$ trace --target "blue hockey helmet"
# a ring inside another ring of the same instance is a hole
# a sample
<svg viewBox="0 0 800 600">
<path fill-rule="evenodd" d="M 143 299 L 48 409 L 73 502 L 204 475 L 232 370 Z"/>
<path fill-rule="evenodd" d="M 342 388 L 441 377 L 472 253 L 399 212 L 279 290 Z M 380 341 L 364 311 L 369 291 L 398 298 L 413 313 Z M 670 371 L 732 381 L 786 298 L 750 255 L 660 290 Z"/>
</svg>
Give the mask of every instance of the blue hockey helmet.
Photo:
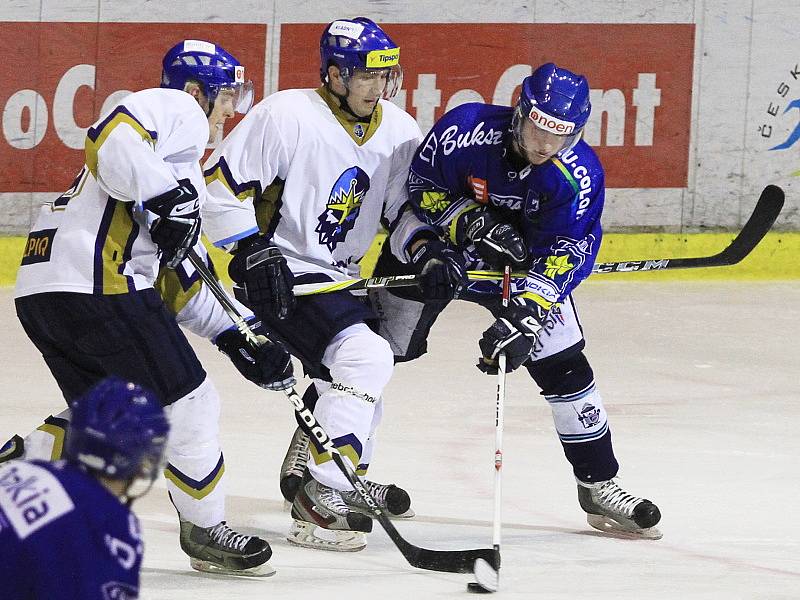
<svg viewBox="0 0 800 600">
<path fill-rule="evenodd" d="M 532 74 L 523 80 L 521 94 L 514 113 L 514 136 L 521 145 L 521 127 L 526 118 L 538 128 L 559 136 L 565 136 L 561 152 L 573 147 L 579 139 L 591 112 L 588 80 L 582 75 L 578 75 L 566 69 L 558 67 L 552 63 L 547 63 L 537 68 Z"/>
<path fill-rule="evenodd" d="M 171 48 L 164 57 L 162 74 L 161 87 L 184 90 L 187 81 L 195 81 L 201 85 L 212 106 L 221 90 L 228 89 L 235 92 L 234 107 L 237 112 L 244 114 L 252 107 L 254 94 L 252 81 L 244 79 L 244 68 L 236 58 L 219 46 L 209 42 L 200 40 L 184 40 Z"/>
<path fill-rule="evenodd" d="M 365 17 L 357 17 L 351 20 L 347 19 L 337 20 L 328 24 L 322 34 L 320 41 L 320 54 L 321 58 L 320 75 L 323 83 L 328 83 L 328 67 L 332 64 L 338 66 L 346 86 L 353 73 L 357 70 L 374 70 L 389 69 L 389 76 L 383 97 L 388 99 L 394 96 L 402 85 L 402 71 L 399 61 L 400 49 L 376 23 Z"/>
<path fill-rule="evenodd" d="M 85 394 L 71 402 L 71 420 L 67 431 L 63 455 L 68 461 L 81 465 L 89 471 L 111 479 L 141 479 L 146 481 L 148 488 L 162 468 L 169 426 L 163 407 L 153 394 L 140 386 L 117 377 L 110 377 L 103 380 Z"/>
</svg>

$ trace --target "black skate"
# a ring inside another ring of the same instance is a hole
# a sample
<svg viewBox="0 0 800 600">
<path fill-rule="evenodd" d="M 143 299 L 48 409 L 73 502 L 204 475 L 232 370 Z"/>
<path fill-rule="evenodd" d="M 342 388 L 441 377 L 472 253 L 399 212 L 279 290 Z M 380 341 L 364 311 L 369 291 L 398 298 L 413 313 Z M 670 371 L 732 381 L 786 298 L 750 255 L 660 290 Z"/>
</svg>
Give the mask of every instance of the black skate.
<svg viewBox="0 0 800 600">
<path fill-rule="evenodd" d="M 180 546 L 190 558 L 190 566 L 198 571 L 221 574 L 267 577 L 272 575 L 276 572 L 267 562 L 272 554 L 269 544 L 263 539 L 238 533 L 228 527 L 224 521 L 213 527 L 203 528 L 195 525 L 188 521 L 180 520 Z"/>
<path fill-rule="evenodd" d="M 411 502 L 409 494 L 403 489 L 393 484 L 382 484 L 367 480 L 363 480 L 365 486 L 370 493 L 380 509 L 391 519 L 407 519 L 415 516 L 415 512 L 410 508 Z M 354 490 L 341 492 L 342 498 L 350 508 L 368 516 L 372 516 L 369 508 L 360 495 Z"/>
<path fill-rule="evenodd" d="M 611 480 L 594 483 L 578 482 L 578 496 L 580 505 L 587 514 L 587 522 L 594 528 L 605 532 L 622 534 L 628 537 L 651 539 L 661 539 L 662 533 L 654 526 L 660 521 L 661 515 L 657 506 L 649 500 L 634 496 L 622 490 L 612 478 Z"/>
</svg>

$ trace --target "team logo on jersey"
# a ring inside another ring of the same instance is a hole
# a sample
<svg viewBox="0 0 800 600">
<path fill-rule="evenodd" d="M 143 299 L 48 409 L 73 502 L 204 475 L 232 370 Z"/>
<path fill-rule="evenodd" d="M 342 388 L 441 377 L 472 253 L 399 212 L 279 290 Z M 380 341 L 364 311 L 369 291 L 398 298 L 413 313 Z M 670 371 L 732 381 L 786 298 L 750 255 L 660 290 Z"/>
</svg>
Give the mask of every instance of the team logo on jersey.
<svg viewBox="0 0 800 600">
<path fill-rule="evenodd" d="M 364 137 L 365 133 L 365 129 L 361 123 L 356 123 L 353 129 L 353 132 L 354 136 L 358 137 L 359 139 Z"/>
<path fill-rule="evenodd" d="M 353 227 L 358 216 L 364 197 L 370 186 L 369 176 L 357 166 L 346 170 L 341 174 L 332 187 L 326 209 L 318 218 L 319 222 L 315 230 L 319 235 L 319 243 L 327 246 L 332 252 L 338 244 L 344 240 L 347 234 Z"/>
<path fill-rule="evenodd" d="M 451 203 L 449 195 L 445 192 L 428 190 L 422 193 L 422 197 L 420 203 L 420 208 L 429 213 L 442 213 Z"/>
<path fill-rule="evenodd" d="M 554 279 L 559 276 L 563 275 L 573 269 L 574 265 L 569 262 L 570 257 L 567 253 L 559 256 L 553 255 L 546 257 L 545 262 L 544 275 L 549 278 Z"/>
</svg>

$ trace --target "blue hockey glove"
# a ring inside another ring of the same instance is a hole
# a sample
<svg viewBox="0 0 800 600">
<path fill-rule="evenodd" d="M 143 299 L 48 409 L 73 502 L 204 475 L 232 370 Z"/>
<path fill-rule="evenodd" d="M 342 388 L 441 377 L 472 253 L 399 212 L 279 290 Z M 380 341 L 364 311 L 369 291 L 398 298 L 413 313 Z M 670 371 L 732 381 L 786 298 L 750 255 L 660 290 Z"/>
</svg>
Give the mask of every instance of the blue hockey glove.
<svg viewBox="0 0 800 600">
<path fill-rule="evenodd" d="M 228 267 L 229 276 L 235 282 L 234 293 L 237 299 L 252 309 L 259 318 L 271 317 L 279 319 L 286 319 L 294 308 L 296 301 L 292 292 L 293 276 L 280 250 L 263 237 L 254 235 L 239 241 L 239 246 Z"/>
<path fill-rule="evenodd" d="M 426 299 L 434 299 L 447 300 L 455 298 L 462 286 L 468 284 L 465 261 L 462 254 L 452 249 L 438 239 L 431 239 L 414 250 L 410 258 L 411 264 L 421 276 L 419 286 L 422 297 Z"/>
<path fill-rule="evenodd" d="M 238 371 L 248 380 L 263 388 L 271 390 L 283 390 L 294 386 L 296 382 L 290 355 L 282 345 L 264 340 L 263 345 L 254 349 L 241 332 L 236 329 L 229 329 L 218 335 L 215 341 L 218 349 L 223 353 L 228 356 Z"/>
<path fill-rule="evenodd" d="M 509 373 L 522 365 L 530 356 L 532 350 L 547 314 L 544 308 L 532 300 L 519 296 L 511 299 L 509 305 L 495 321 L 483 334 L 479 342 L 479 346 L 481 353 L 477 366 L 482 371 L 489 374 L 496 374 L 498 370 L 498 356 L 500 352 L 506 352 L 506 368 Z"/>
<path fill-rule="evenodd" d="M 151 238 L 158 247 L 163 260 L 168 268 L 174 269 L 183 261 L 189 251 L 197 242 L 200 232 L 200 205 L 197 192 L 189 179 L 181 179 L 177 187 L 142 203 L 145 209 L 154 213 L 158 216 L 150 227 Z"/>
<path fill-rule="evenodd" d="M 522 237 L 512 225 L 499 221 L 489 209 L 476 209 L 466 212 L 458 221 L 456 231 L 456 237 L 460 244 L 467 240 L 473 242 L 481 258 L 493 268 L 500 268 L 507 263 L 511 263 L 513 267 L 527 267 L 528 257 L 527 249 Z"/>
</svg>

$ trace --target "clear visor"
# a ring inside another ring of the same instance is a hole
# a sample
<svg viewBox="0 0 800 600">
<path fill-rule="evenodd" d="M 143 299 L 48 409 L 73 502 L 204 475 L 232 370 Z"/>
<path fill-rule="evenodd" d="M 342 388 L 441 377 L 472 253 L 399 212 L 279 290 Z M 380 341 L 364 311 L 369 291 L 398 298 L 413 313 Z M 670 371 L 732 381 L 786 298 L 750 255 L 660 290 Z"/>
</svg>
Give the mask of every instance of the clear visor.
<svg viewBox="0 0 800 600">
<path fill-rule="evenodd" d="M 128 501 L 133 501 L 147 494 L 155 480 L 164 469 L 166 465 L 166 458 L 163 445 L 158 454 L 154 453 L 146 457 L 141 461 L 139 470 L 134 476 L 129 484 L 125 494 Z"/>
<path fill-rule="evenodd" d="M 381 94 L 381 98 L 388 100 L 394 97 L 401 88 L 403 79 L 403 72 L 401 66 L 398 64 L 393 66 L 384 68 L 366 68 L 358 67 L 352 70 L 348 69 L 341 69 L 341 73 L 345 86 L 349 89 L 355 85 L 368 85 L 371 83 L 384 86 Z"/>
<path fill-rule="evenodd" d="M 514 112 L 512 120 L 512 129 L 515 140 L 522 150 L 531 154 L 549 154 L 553 156 L 561 154 L 574 147 L 582 136 L 582 129 L 567 135 L 560 135 L 540 127 L 530 119 L 523 115 L 521 107 L 517 106 Z"/>
<path fill-rule="evenodd" d="M 253 105 L 254 99 L 254 88 L 252 80 L 248 80 L 242 83 L 217 88 L 213 100 L 215 102 L 220 100 L 220 95 L 229 96 L 233 107 L 236 112 L 243 115 L 247 113 Z"/>
</svg>

